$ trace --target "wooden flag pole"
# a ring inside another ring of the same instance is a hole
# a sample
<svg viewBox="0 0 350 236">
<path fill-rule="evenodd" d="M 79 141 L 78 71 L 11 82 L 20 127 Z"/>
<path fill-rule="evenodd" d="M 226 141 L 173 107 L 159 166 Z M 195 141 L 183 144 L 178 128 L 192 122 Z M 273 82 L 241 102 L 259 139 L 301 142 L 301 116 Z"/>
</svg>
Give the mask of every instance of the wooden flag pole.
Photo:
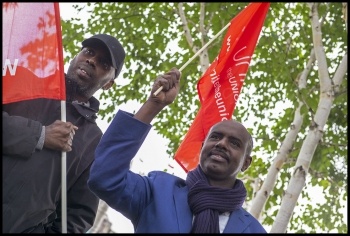
<svg viewBox="0 0 350 236">
<path fill-rule="evenodd" d="M 222 34 L 223 30 L 224 31 L 230 26 L 231 22 L 230 22 L 222 29 L 209 41 L 199 50 L 198 50 L 196 54 L 189 59 L 179 70 L 181 73 L 182 71 L 182 70 L 198 56 L 204 49 L 208 47 L 208 45 L 212 43 L 218 36 Z M 161 86 L 155 91 L 153 95 L 156 96 L 157 96 L 159 92 L 163 89 L 163 86 Z"/>
</svg>

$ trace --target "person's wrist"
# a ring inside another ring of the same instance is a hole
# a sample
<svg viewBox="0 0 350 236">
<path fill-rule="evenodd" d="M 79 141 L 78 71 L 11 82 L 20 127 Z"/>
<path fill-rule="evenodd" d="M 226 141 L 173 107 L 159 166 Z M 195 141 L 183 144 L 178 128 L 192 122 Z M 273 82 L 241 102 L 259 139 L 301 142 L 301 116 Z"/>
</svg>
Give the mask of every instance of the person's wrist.
<svg viewBox="0 0 350 236">
<path fill-rule="evenodd" d="M 41 134 L 39 138 L 38 142 L 36 146 L 36 150 L 42 150 L 43 146 L 44 146 L 45 136 L 45 126 L 42 126 Z"/>
<path fill-rule="evenodd" d="M 151 122 L 156 115 L 165 107 L 164 105 L 153 101 L 147 100 L 142 106 L 139 111 L 135 114 L 134 118 L 135 118 L 145 123 L 151 123 Z"/>
</svg>

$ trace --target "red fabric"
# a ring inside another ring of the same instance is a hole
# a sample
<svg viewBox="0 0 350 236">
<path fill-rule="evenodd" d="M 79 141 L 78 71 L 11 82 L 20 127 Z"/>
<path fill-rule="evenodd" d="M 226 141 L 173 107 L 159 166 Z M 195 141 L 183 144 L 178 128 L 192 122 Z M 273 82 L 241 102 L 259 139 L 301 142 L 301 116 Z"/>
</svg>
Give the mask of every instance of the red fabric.
<svg viewBox="0 0 350 236">
<path fill-rule="evenodd" d="M 58 2 L 54 3 L 44 3 L 8 2 L 3 4 L 3 26 L 3 85 L 2 89 L 3 99 L 2 104 L 37 98 L 47 98 L 61 100 L 66 100 L 64 72 L 61 28 Z"/>
<path fill-rule="evenodd" d="M 250 3 L 247 7 L 240 12 L 237 16 L 233 18 L 223 41 L 220 53 L 200 79 L 197 84 L 197 88 L 201 106 L 187 134 L 175 154 L 175 159 L 186 172 L 195 168 L 198 164 L 201 147 L 207 133 L 212 125 L 223 120 L 231 119 L 237 101 L 256 45 L 269 7 L 271 3 Z"/>
</svg>

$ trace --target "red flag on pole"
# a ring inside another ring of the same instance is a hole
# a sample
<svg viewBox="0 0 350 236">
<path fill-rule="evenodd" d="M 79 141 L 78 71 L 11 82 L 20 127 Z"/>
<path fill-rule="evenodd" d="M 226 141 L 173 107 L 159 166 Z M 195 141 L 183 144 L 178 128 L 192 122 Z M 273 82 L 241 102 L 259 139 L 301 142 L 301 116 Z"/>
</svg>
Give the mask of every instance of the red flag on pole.
<svg viewBox="0 0 350 236">
<path fill-rule="evenodd" d="M 223 41 L 220 53 L 200 79 L 197 84 L 197 88 L 201 106 L 187 134 L 175 154 L 175 159 L 186 172 L 195 168 L 198 164 L 200 151 L 205 137 L 212 125 L 223 120 L 231 119 L 237 101 L 256 45 L 269 7 L 271 3 L 250 3 L 247 7 L 240 12 L 237 16 L 233 18 Z"/>
<path fill-rule="evenodd" d="M 44 98 L 61 100 L 61 120 L 66 122 L 66 94 L 64 74 L 63 53 L 60 19 L 59 6 L 58 2 L 45 3 L 45 2 L 30 3 L 24 2 L 4 2 L 3 5 L 3 91 L 3 104 L 39 98 Z M 62 189 L 61 193 L 62 201 L 62 233 L 67 233 L 66 186 L 66 152 L 62 152 Z"/>
<path fill-rule="evenodd" d="M 5 2 L 3 5 L 3 25 L 2 23 L 3 32 L 3 104 L 25 100 L 40 98 L 47 98 L 61 100 L 66 100 L 64 73 L 62 41 L 59 8 L 59 3 L 38 3 L 16 2 Z"/>
</svg>

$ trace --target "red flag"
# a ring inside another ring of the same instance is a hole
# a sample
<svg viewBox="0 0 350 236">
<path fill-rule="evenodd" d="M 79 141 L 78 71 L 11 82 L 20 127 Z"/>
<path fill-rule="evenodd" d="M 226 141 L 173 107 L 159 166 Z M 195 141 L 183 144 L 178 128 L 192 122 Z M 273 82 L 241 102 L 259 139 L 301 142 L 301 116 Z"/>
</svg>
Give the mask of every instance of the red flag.
<svg viewBox="0 0 350 236">
<path fill-rule="evenodd" d="M 59 3 L 45 3 L 7 2 L 3 4 L 3 25 L 2 23 L 3 32 L 3 104 L 37 98 L 47 98 L 61 100 L 66 100 L 64 73 L 62 41 L 59 8 Z"/>
<path fill-rule="evenodd" d="M 249 66 L 250 61 L 263 25 L 270 3 L 251 3 L 231 20 L 230 26 L 224 38 L 221 50 L 218 56 L 203 75 L 197 84 L 197 88 L 201 106 L 187 134 L 175 154 L 175 159 L 186 172 L 190 171 L 198 165 L 200 151 L 205 137 L 212 125 L 223 120 L 231 119 L 237 101 Z"/>
</svg>

